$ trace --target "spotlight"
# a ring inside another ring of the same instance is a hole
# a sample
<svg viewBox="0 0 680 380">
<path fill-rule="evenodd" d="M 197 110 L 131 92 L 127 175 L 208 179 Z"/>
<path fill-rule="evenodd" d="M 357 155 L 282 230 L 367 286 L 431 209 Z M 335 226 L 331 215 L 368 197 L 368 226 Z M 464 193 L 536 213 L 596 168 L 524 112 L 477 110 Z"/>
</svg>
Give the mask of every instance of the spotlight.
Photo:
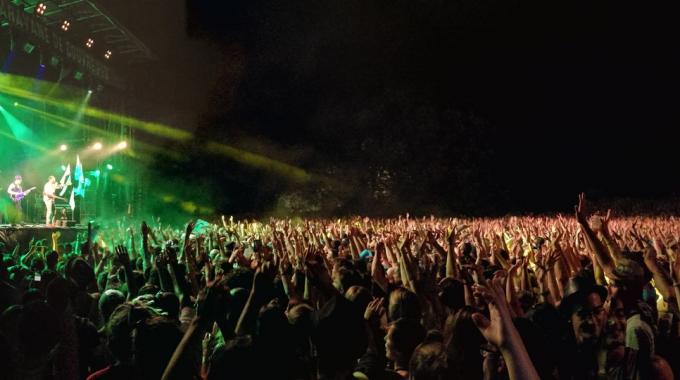
<svg viewBox="0 0 680 380">
<path fill-rule="evenodd" d="M 103 146 L 101 142 L 97 142 L 93 144 L 92 147 L 93 150 L 100 150 L 104 147 Z"/>
<path fill-rule="evenodd" d="M 66 32 L 67 31 L 69 30 L 70 26 L 70 22 L 66 20 L 64 20 L 61 26 L 61 29 Z"/>
<path fill-rule="evenodd" d="M 19 104 L 19 103 L 15 101 L 13 104 L 16 108 Z"/>
<path fill-rule="evenodd" d="M 119 149 L 123 149 L 127 148 L 128 145 L 126 141 L 122 141 L 116 145 L 116 148 Z"/>
<path fill-rule="evenodd" d="M 113 169 L 113 165 L 111 164 L 106 164 L 106 166 L 107 170 L 111 170 Z"/>
<path fill-rule="evenodd" d="M 110 59 L 112 54 L 113 53 L 109 50 L 107 50 L 104 56 L 106 59 Z"/>
<path fill-rule="evenodd" d="M 66 171 L 66 166 L 65 165 L 61 165 L 61 169 L 62 171 Z"/>
<path fill-rule="evenodd" d="M 92 38 L 88 38 L 85 44 L 87 48 L 92 48 L 94 44 L 94 39 Z"/>
<path fill-rule="evenodd" d="M 88 95 L 91 95 L 93 91 L 92 90 L 88 90 L 87 94 L 88 92 Z"/>
<path fill-rule="evenodd" d="M 74 79 L 79 81 L 82 80 L 84 75 L 83 72 L 79 71 L 75 71 L 74 75 Z"/>
<path fill-rule="evenodd" d="M 47 7 L 45 3 L 40 3 L 36 6 L 35 11 L 35 13 L 40 16 L 44 15 L 46 8 Z"/>
<path fill-rule="evenodd" d="M 61 152 L 62 151 L 66 151 L 68 150 L 68 146 L 65 144 L 61 144 L 59 148 Z"/>
</svg>

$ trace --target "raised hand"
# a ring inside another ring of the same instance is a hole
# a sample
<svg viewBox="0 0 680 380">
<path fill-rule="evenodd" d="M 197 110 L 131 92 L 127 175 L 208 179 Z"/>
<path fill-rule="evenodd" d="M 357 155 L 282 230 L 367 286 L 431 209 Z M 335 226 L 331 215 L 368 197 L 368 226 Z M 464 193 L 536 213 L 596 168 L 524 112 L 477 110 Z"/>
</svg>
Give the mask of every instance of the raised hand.
<svg viewBox="0 0 680 380">
<path fill-rule="evenodd" d="M 503 291 L 498 280 L 494 280 L 485 285 L 475 284 L 473 288 L 473 292 L 474 296 L 483 299 L 488 305 L 490 315 L 488 319 L 480 313 L 473 313 L 472 319 L 479 330 L 488 342 L 498 347 L 506 347 L 512 339 L 519 339 L 518 334 L 512 322 L 512 316 Z"/>
<path fill-rule="evenodd" d="M 584 225 L 588 224 L 587 223 L 587 215 L 586 204 L 585 193 L 580 193 L 578 197 L 578 203 L 576 207 L 575 205 L 575 215 L 577 220 L 579 224 Z"/>
<path fill-rule="evenodd" d="M 150 228 L 144 220 L 141 225 L 141 231 L 143 235 L 147 235 L 147 236 L 151 233 L 151 229 Z"/>
<path fill-rule="evenodd" d="M 224 281 L 217 281 L 210 284 L 199 293 L 197 298 L 196 319 L 204 326 L 208 326 L 222 318 L 226 317 L 227 312 L 231 298 L 230 295 L 229 290 Z"/>
<path fill-rule="evenodd" d="M 370 323 L 377 324 L 382 316 L 385 315 L 386 311 L 384 304 L 384 298 L 376 298 L 369 302 L 366 308 L 364 315 L 364 319 Z"/>
<path fill-rule="evenodd" d="M 323 258 L 313 250 L 309 249 L 305 255 L 304 261 L 307 274 L 311 282 L 323 289 L 329 290 L 333 287 L 331 277 L 323 263 Z"/>
<path fill-rule="evenodd" d="M 122 245 L 119 245 L 115 247 L 115 254 L 117 258 L 122 265 L 126 267 L 130 265 L 130 259 L 128 251 L 126 247 Z"/>
</svg>

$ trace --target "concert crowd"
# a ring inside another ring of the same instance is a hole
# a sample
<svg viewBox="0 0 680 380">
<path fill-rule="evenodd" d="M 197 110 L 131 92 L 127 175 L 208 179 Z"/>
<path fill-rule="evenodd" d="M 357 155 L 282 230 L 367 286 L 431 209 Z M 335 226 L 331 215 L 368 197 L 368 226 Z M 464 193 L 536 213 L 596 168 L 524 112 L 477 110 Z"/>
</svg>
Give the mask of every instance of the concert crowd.
<svg viewBox="0 0 680 380">
<path fill-rule="evenodd" d="M 94 228 L 71 243 L 54 232 L 51 241 L 36 241 L 12 251 L 0 246 L 0 379 L 302 379 L 403 379 L 426 380 L 461 379 L 680 379 L 680 221 L 673 217 L 622 217 L 613 212 L 589 212 L 584 195 L 580 195 L 573 215 L 466 219 L 404 216 L 387 219 L 372 218 L 236 220 L 224 217 L 212 224 L 198 219 L 179 229 L 158 219 L 133 224 L 124 220 L 108 227 Z"/>
</svg>

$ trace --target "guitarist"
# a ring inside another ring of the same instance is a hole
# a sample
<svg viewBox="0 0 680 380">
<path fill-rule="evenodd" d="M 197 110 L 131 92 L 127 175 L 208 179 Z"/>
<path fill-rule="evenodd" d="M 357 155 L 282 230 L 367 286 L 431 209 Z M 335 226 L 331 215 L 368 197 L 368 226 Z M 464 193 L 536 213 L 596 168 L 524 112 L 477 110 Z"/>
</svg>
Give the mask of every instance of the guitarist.
<svg viewBox="0 0 680 380">
<path fill-rule="evenodd" d="M 20 175 L 16 175 L 14 180 L 9 186 L 7 190 L 9 195 L 12 200 L 15 210 L 15 215 L 14 217 L 15 221 L 21 223 L 23 220 L 22 204 L 21 201 L 30 190 L 26 192 L 24 192 L 21 186 L 22 182 L 22 178 Z"/>
<path fill-rule="evenodd" d="M 64 199 L 55 195 L 55 191 L 61 188 L 65 185 L 57 183 L 55 176 L 49 176 L 48 181 L 44 186 L 43 193 L 43 200 L 46 206 L 46 225 L 52 225 L 52 218 L 54 203 L 55 198 Z"/>
</svg>

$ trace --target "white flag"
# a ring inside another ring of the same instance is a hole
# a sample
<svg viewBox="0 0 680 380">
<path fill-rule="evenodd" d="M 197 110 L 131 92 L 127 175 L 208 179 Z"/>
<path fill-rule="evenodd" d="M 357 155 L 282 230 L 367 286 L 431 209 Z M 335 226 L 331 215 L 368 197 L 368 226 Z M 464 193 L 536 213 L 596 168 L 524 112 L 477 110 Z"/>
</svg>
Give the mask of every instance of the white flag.
<svg viewBox="0 0 680 380">
<path fill-rule="evenodd" d="M 75 189 L 71 191 L 70 200 L 69 199 L 69 204 L 73 212 L 75 209 L 75 199 L 74 197 Z"/>
<path fill-rule="evenodd" d="M 68 186 L 69 185 L 65 185 L 66 183 L 70 182 L 71 172 L 70 164 L 68 164 L 61 179 L 59 183 L 66 186 L 63 186 L 59 196 L 63 196 L 67 190 Z"/>
</svg>

